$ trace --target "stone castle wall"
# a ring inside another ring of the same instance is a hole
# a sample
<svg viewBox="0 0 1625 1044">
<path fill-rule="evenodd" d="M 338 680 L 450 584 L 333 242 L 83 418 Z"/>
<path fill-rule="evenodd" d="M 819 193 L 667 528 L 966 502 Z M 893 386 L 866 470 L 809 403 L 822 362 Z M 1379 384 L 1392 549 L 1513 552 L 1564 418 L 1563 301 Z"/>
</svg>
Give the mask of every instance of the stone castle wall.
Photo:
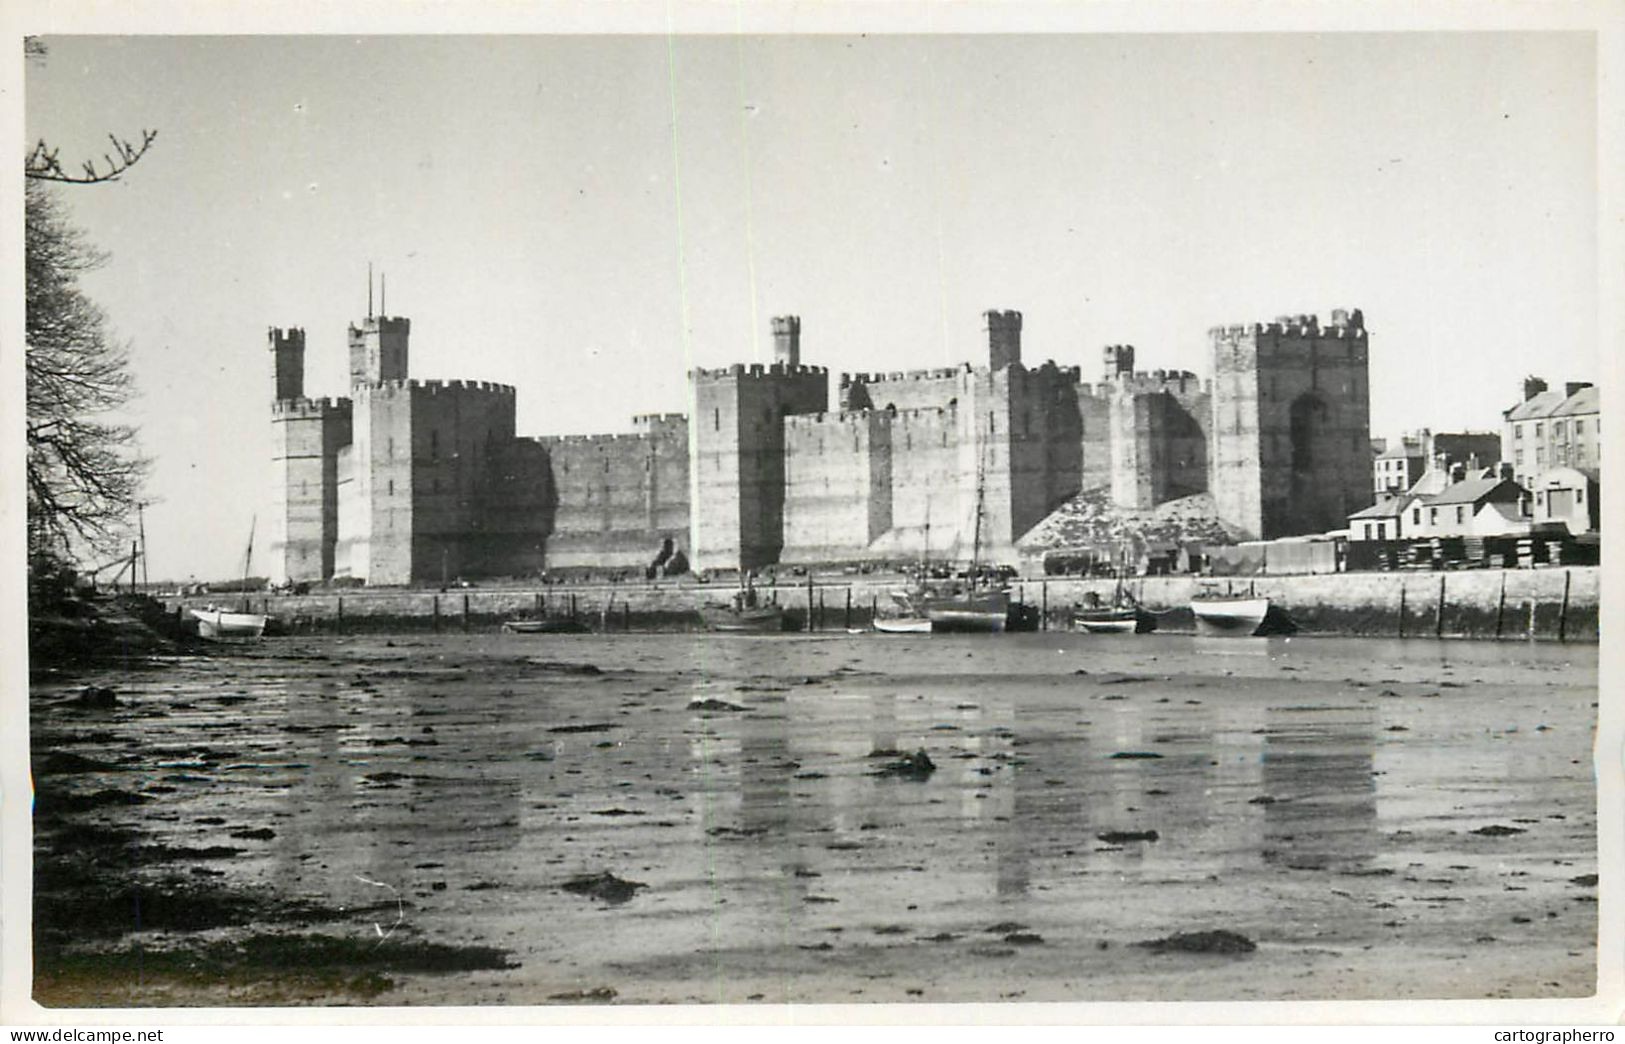
<svg viewBox="0 0 1625 1044">
<path fill-rule="evenodd" d="M 1370 498 L 1365 334 L 1361 314 L 1337 312 L 1325 330 L 1311 317 L 1211 331 L 1215 375 L 1209 384 L 1186 372 L 1134 371 L 1132 346 L 1108 346 L 1104 379 L 1088 384 L 1077 367 L 1022 364 L 1019 312 L 988 312 L 986 365 L 909 372 L 842 374 L 833 410 L 827 370 L 800 364 L 800 321 L 778 316 L 773 325 L 777 363 L 691 372 L 693 413 L 637 416 L 631 434 L 517 438 L 513 388 L 500 385 L 383 378 L 406 367 L 408 320 L 379 318 L 352 330 L 353 362 L 361 370 L 350 400 L 282 399 L 276 406 L 274 553 L 284 578 L 351 576 L 378 585 L 497 575 L 530 575 L 550 567 L 642 568 L 668 539 L 698 568 L 758 568 L 776 563 L 934 558 L 1015 561 L 1017 540 L 1071 498 L 1103 488 L 1120 507 L 1139 510 L 1208 489 L 1226 521 L 1247 534 L 1270 536 L 1337 528 Z M 302 391 L 303 332 L 271 331 L 275 388 Z"/>
</svg>

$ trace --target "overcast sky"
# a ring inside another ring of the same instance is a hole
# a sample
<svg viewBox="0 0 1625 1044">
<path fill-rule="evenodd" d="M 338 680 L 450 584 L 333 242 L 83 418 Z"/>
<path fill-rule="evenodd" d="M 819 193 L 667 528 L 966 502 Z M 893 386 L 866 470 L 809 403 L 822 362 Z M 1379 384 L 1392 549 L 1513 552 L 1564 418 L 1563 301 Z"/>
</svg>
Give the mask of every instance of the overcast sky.
<svg viewBox="0 0 1625 1044">
<path fill-rule="evenodd" d="M 632 413 L 685 410 L 685 369 L 768 358 L 770 315 L 802 315 L 804 360 L 842 370 L 905 369 L 985 360 L 978 315 L 991 307 L 1025 312 L 1024 359 L 1077 364 L 1094 380 L 1105 343 L 1134 343 L 1139 367 L 1208 371 L 1208 327 L 1359 306 L 1371 331 L 1372 431 L 1496 429 L 1524 373 L 1594 381 L 1597 371 L 1596 67 L 1590 34 L 1407 34 L 1082 36 L 49 38 L 49 57 L 27 68 L 27 130 L 72 156 L 102 154 L 106 131 L 160 130 L 153 151 L 119 184 L 65 190 L 73 217 L 113 259 L 86 284 L 133 350 L 144 444 L 155 460 L 147 525 L 153 579 L 233 575 L 254 513 L 269 511 L 269 325 L 307 328 L 307 394 L 345 394 L 344 325 L 365 315 L 367 262 L 388 274 L 388 311 L 413 319 L 412 375 L 517 384 L 521 434 L 628 430 Z"/>
</svg>

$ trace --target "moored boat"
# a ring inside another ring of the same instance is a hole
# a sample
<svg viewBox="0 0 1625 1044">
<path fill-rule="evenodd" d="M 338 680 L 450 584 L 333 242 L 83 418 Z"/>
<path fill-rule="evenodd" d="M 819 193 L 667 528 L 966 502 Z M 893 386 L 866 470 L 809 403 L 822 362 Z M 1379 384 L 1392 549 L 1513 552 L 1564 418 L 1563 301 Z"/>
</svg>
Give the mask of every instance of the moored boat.
<svg viewBox="0 0 1625 1044">
<path fill-rule="evenodd" d="M 528 619 L 507 620 L 501 626 L 501 630 L 506 633 L 527 634 L 578 634 L 587 632 L 588 628 L 578 621 L 567 618 L 550 618 Z"/>
<path fill-rule="evenodd" d="M 968 587 L 963 590 L 929 596 L 922 599 L 926 616 L 933 632 L 977 632 L 1002 633 L 1006 628 L 1010 611 L 1009 591 L 1001 588 L 989 588 L 977 589 Z"/>
<path fill-rule="evenodd" d="M 268 616 L 261 614 L 228 611 L 212 607 L 201 609 L 191 609 L 191 614 L 197 621 L 200 636 L 206 638 L 257 638 L 262 636 L 266 628 Z"/>
<path fill-rule="evenodd" d="M 1156 615 L 1137 606 L 1120 606 L 1122 607 L 1075 608 L 1072 615 L 1074 628 L 1091 633 L 1149 633 L 1156 629 Z"/>
<path fill-rule="evenodd" d="M 1269 612 L 1271 602 L 1267 597 L 1243 596 L 1213 593 L 1200 593 L 1190 602 L 1199 634 L 1227 636 L 1248 636 L 1256 634 Z"/>
<path fill-rule="evenodd" d="M 875 631 L 891 634 L 916 634 L 929 633 L 933 630 L 931 620 L 924 616 L 901 616 L 897 617 L 876 617 L 873 622 Z"/>
<path fill-rule="evenodd" d="M 712 604 L 701 607 L 700 615 L 707 628 L 712 631 L 727 633 L 773 633 L 784 630 L 784 614 L 781 607 L 774 605 L 752 607 Z"/>
</svg>

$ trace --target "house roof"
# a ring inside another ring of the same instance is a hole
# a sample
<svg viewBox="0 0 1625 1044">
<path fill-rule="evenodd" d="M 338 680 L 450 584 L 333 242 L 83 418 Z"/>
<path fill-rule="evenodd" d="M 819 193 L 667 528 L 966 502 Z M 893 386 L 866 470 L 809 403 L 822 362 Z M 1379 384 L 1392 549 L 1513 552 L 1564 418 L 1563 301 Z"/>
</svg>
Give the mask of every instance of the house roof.
<svg viewBox="0 0 1625 1044">
<path fill-rule="evenodd" d="M 1349 516 L 1350 520 L 1398 517 L 1416 498 L 1407 494 L 1389 498 L 1353 514 Z"/>
<path fill-rule="evenodd" d="M 1567 466 L 1560 466 L 1541 472 L 1532 479 L 1532 485 L 1543 487 L 1551 485 L 1561 485 L 1564 481 L 1572 482 L 1575 477 L 1600 485 L 1600 471 L 1594 468 Z"/>
<path fill-rule="evenodd" d="M 1515 496 L 1521 489 L 1513 482 L 1509 480 L 1474 478 L 1453 484 L 1437 494 L 1427 499 L 1428 505 L 1461 504 L 1474 504 L 1501 490 L 1502 486 L 1509 487 Z"/>
<path fill-rule="evenodd" d="M 1486 512 L 1493 512 L 1508 522 L 1521 522 L 1525 520 L 1515 503 L 1491 501 L 1485 504 L 1480 508 L 1478 514 Z"/>
<path fill-rule="evenodd" d="M 1574 395 L 1570 396 L 1553 411 L 1553 416 L 1566 416 L 1578 414 L 1587 414 L 1600 412 L 1598 388 L 1593 385 L 1578 390 Z"/>
<path fill-rule="evenodd" d="M 1378 459 L 1405 459 L 1419 457 L 1424 455 L 1424 448 L 1420 439 L 1405 437 L 1392 443 L 1378 455 Z"/>
<path fill-rule="evenodd" d="M 1580 389 L 1573 395 L 1566 395 L 1564 391 L 1555 389 L 1541 392 L 1517 405 L 1506 413 L 1507 420 L 1516 421 L 1599 412 L 1599 401 L 1597 388 L 1593 385 Z"/>
</svg>

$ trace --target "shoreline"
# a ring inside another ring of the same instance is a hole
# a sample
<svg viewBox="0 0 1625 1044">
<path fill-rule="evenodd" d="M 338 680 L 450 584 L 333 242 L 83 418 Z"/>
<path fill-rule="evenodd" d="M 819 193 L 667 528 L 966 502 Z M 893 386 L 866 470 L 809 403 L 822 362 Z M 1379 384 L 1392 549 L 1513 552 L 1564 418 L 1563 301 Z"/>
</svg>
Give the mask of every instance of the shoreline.
<svg viewBox="0 0 1625 1044">
<path fill-rule="evenodd" d="M 1146 576 L 1125 583 L 1144 606 L 1163 613 L 1157 628 L 1166 634 L 1195 631 L 1188 601 L 1203 583 L 1217 583 L 1271 598 L 1306 635 L 1556 640 L 1597 643 L 1602 567 L 1574 566 L 1561 568 L 1361 573 L 1218 578 L 1186 576 Z M 215 603 L 267 613 L 292 634 L 488 631 L 513 618 L 574 618 L 590 629 L 611 633 L 703 630 L 697 609 L 733 590 L 727 583 L 702 584 L 686 579 L 645 582 L 508 585 L 449 589 L 357 588 L 297 595 L 264 593 L 168 596 L 159 599 L 170 615 Z M 885 613 L 891 593 L 905 582 L 898 576 L 828 574 L 793 583 L 757 583 L 758 592 L 786 607 L 787 627 L 794 631 L 837 632 L 871 627 L 876 612 Z M 1116 582 L 1108 578 L 1051 577 L 1011 580 L 1012 601 L 1037 608 L 1043 630 L 1067 630 L 1071 608 L 1090 593 L 1109 599 Z"/>
</svg>

